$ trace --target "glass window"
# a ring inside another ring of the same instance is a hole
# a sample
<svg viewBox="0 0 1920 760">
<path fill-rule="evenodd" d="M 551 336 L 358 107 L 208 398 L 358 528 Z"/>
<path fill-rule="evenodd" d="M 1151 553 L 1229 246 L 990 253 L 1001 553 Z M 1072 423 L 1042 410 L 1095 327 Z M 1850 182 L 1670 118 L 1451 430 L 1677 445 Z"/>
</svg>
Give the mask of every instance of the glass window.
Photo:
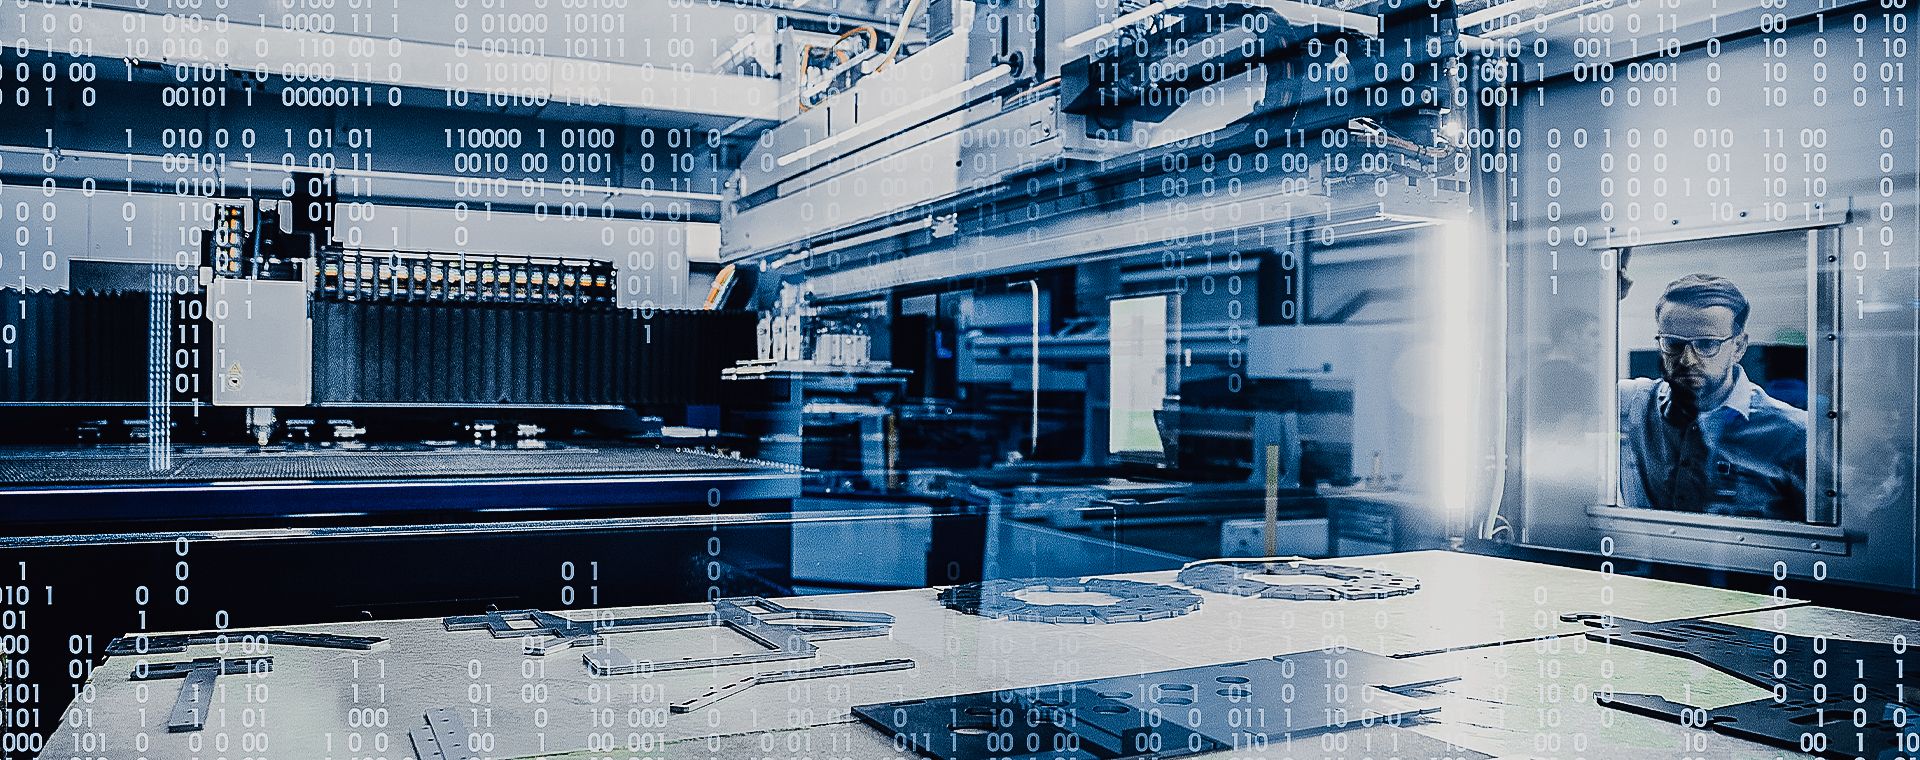
<svg viewBox="0 0 1920 760">
<path fill-rule="evenodd" d="M 1635 247 L 1608 253 L 1618 257 L 1617 357 L 1620 439 L 1618 505 L 1626 507 L 1796 521 L 1808 520 L 1810 366 L 1809 353 L 1811 274 L 1805 230 Z"/>
</svg>

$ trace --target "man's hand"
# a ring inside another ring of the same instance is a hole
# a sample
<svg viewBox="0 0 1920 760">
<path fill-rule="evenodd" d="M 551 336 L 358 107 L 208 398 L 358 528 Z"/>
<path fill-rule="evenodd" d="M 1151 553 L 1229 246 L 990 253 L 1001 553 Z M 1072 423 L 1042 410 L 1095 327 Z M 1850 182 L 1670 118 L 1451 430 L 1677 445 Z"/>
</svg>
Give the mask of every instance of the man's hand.
<svg viewBox="0 0 1920 760">
<path fill-rule="evenodd" d="M 1696 392 L 1691 387 L 1681 384 L 1669 382 L 1667 386 L 1670 394 L 1663 416 L 1668 425 L 1678 430 L 1685 430 L 1697 424 L 1699 412 Z"/>
</svg>

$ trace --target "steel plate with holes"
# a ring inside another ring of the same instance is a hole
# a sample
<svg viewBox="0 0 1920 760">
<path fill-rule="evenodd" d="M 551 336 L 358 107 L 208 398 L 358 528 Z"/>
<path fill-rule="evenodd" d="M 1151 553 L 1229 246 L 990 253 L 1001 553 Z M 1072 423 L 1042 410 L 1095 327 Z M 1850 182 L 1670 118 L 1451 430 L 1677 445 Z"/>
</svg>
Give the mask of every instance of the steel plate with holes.
<svg viewBox="0 0 1920 760">
<path fill-rule="evenodd" d="M 220 670 L 216 668 L 200 668 L 186 672 L 175 702 L 169 713 L 167 731 L 176 733 L 202 730 L 206 722 L 207 708 L 213 697 L 213 688 Z"/>
<path fill-rule="evenodd" d="M 1239 596 L 1297 600 L 1316 600 L 1329 601 L 1383 598 L 1411 594 L 1420 589 L 1420 582 L 1414 578 L 1374 569 L 1295 562 L 1203 562 L 1188 564 L 1178 575 L 1178 581 L 1190 587 L 1205 591 Z M 1267 582 L 1259 579 L 1260 575 L 1328 578 L 1335 583 L 1293 584 Z"/>
<path fill-rule="evenodd" d="M 213 688 L 219 675 L 238 674 L 257 674 L 271 672 L 273 659 L 268 657 L 232 658 L 209 657 L 196 659 L 188 662 L 150 663 L 143 661 L 135 667 L 129 678 L 134 681 L 179 678 L 183 680 L 175 702 L 169 713 L 167 728 L 172 733 L 199 731 L 204 728 L 208 713 L 208 707 L 214 696 Z"/>
<path fill-rule="evenodd" d="M 991 580 L 954 586 L 939 593 L 939 600 L 948 608 L 968 614 L 1008 620 L 1063 624 L 1140 622 L 1178 617 L 1198 609 L 1202 601 L 1198 595 L 1170 586 L 1144 582 L 1096 578 L 1092 579 L 1031 578 L 1027 579 Z M 1054 604 L 1029 602 L 1021 596 L 1030 593 L 1095 594 L 1108 596 L 1117 600 L 1107 604 Z"/>
<path fill-rule="evenodd" d="M 1136 675 L 855 707 L 854 715 L 893 738 L 895 744 L 943 760 L 970 760 L 984 757 L 1094 759 L 1174 757 L 1287 742 L 1330 732 L 1376 727 L 1408 725 L 1440 709 L 1415 695 L 1455 678 L 1408 662 L 1348 649 L 1344 652 L 1314 652 Z"/>
<path fill-rule="evenodd" d="M 454 708 L 434 708 L 426 711 L 425 718 L 427 726 L 410 729 L 409 736 L 419 760 L 478 760 L 479 756 L 468 745 L 469 729 Z"/>
</svg>

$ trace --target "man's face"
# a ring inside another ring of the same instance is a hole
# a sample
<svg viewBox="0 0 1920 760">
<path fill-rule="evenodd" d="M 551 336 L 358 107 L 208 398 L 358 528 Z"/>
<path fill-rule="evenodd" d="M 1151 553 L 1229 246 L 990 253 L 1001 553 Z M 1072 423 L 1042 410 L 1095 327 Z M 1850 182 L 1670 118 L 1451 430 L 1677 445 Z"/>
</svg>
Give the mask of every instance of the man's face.
<svg viewBox="0 0 1920 760">
<path fill-rule="evenodd" d="M 1662 350 L 1662 367 L 1668 382 L 1702 393 L 1717 389 L 1731 378 L 1732 369 L 1744 356 L 1748 343 L 1746 334 L 1735 334 L 1733 309 L 1720 306 L 1702 308 L 1674 303 L 1664 303 L 1658 314 L 1659 332 L 1664 335 L 1700 339 L 1729 338 L 1707 356 L 1691 345 L 1684 345 L 1677 351 Z"/>
</svg>

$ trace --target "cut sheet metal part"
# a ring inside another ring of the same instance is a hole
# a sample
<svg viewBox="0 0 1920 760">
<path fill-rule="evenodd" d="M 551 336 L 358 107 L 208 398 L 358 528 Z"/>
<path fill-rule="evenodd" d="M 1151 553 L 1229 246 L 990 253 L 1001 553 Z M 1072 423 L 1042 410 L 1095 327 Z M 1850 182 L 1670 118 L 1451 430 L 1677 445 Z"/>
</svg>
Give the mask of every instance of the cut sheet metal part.
<svg viewBox="0 0 1920 760">
<path fill-rule="evenodd" d="M 130 673 L 130 680 L 139 681 L 176 678 L 183 680 L 174 704 L 169 713 L 167 727 L 169 732 L 177 733 L 203 730 L 205 723 L 209 704 L 213 695 L 213 688 L 218 676 L 225 674 L 253 674 L 271 672 L 272 657 L 236 658 L 231 659 L 214 657 L 197 659 L 187 662 L 140 664 Z"/>
<path fill-rule="evenodd" d="M 224 644 L 233 644 L 255 646 L 290 646 L 358 650 L 367 651 L 381 649 L 387 640 L 383 638 L 272 630 L 252 630 L 248 631 L 219 631 L 183 634 L 139 634 L 114 638 L 105 649 L 106 656 L 117 656 L 182 653 L 190 646 Z"/>
<path fill-rule="evenodd" d="M 186 677 L 196 670 L 209 669 L 219 674 L 234 675 L 270 672 L 272 668 L 272 657 L 256 657 L 230 658 L 211 657 L 195 659 L 189 662 L 145 663 L 135 666 L 128 680 L 139 681 Z"/>
<path fill-rule="evenodd" d="M 1418 579 L 1375 569 L 1318 564 L 1281 559 L 1236 561 L 1226 560 L 1191 563 L 1183 568 L 1177 577 L 1180 583 L 1199 590 L 1238 596 L 1308 601 L 1328 601 L 1378 599 L 1411 594 L 1421 588 Z M 1328 579 L 1336 582 L 1299 584 L 1273 583 L 1259 579 L 1261 575 L 1280 576 L 1308 576 Z"/>
<path fill-rule="evenodd" d="M 956 586 L 940 591 L 939 600 L 945 607 L 968 614 L 1008 620 L 1060 624 L 1079 624 L 1141 622 L 1178 617 L 1197 610 L 1203 601 L 1197 594 L 1168 585 L 1115 579 L 1028 578 L 980 581 Z M 1020 595 L 1035 592 L 1104 594 L 1118 600 L 1108 604 L 1048 604 L 1027 602 Z"/>
<path fill-rule="evenodd" d="M 855 707 L 854 716 L 892 737 L 896 744 L 939 760 L 971 760 L 984 757 L 1021 759 L 1110 760 L 1118 758 L 1166 758 L 1274 745 L 1336 731 L 1417 723 L 1440 709 L 1408 695 L 1456 680 L 1456 676 L 1413 663 L 1349 649 L 1343 652 L 1313 652 L 1128 676 Z M 1267 707 L 1285 701 L 1285 711 Z"/>
<path fill-rule="evenodd" d="M 1604 706 L 1819 757 L 1889 760 L 1914 756 L 1920 745 L 1920 671 L 1908 676 L 1905 646 L 1841 639 L 1798 636 L 1697 619 L 1650 623 L 1591 614 L 1563 615 L 1562 620 L 1583 622 L 1595 629 L 1586 634 L 1590 640 L 1683 658 L 1709 666 L 1770 691 L 1766 697 L 1724 707 L 1706 708 L 1675 702 L 1657 695 L 1624 693 L 1594 696 Z"/>
<path fill-rule="evenodd" d="M 894 618 L 886 613 L 789 608 L 756 596 L 716 600 L 710 613 L 576 620 L 540 611 L 520 610 L 448 618 L 443 622 L 448 631 L 487 630 L 495 639 L 522 638 L 525 653 L 538 656 L 573 647 L 592 647 L 582 658 L 595 676 L 628 675 L 702 667 L 713 667 L 812 658 L 818 641 L 887 635 Z M 724 627 L 749 639 L 759 651 L 713 657 L 654 661 L 635 658 L 607 645 L 606 634 L 707 628 Z"/>
<path fill-rule="evenodd" d="M 458 711 L 452 708 L 436 708 L 425 711 L 426 726 L 410 729 L 409 736 L 418 760 L 479 760 L 479 755 L 468 746 L 469 727 L 460 719 Z"/>
<path fill-rule="evenodd" d="M 682 714 L 703 708 L 762 684 L 856 675 L 911 669 L 916 665 L 911 659 L 891 659 L 881 661 L 832 665 L 806 669 L 758 673 L 715 688 L 692 699 L 672 704 L 670 708 L 672 713 Z"/>
<path fill-rule="evenodd" d="M 208 668 L 189 671 L 185 676 L 175 701 L 169 713 L 167 728 L 170 733 L 177 733 L 197 731 L 204 729 L 209 704 L 213 695 L 213 688 L 220 670 Z"/>
</svg>

